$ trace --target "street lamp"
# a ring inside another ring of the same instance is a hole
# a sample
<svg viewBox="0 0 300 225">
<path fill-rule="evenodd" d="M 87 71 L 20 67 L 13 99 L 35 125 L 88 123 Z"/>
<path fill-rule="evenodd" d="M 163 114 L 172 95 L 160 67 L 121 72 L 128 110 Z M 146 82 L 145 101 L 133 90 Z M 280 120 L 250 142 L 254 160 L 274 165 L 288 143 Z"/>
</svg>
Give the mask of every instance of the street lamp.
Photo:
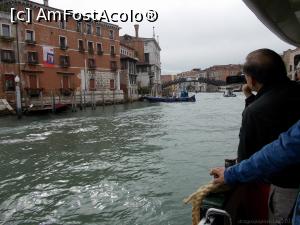
<svg viewBox="0 0 300 225">
<path fill-rule="evenodd" d="M 18 85 L 20 81 L 20 77 L 17 75 L 15 78 L 15 83 Z"/>
<path fill-rule="evenodd" d="M 20 85 L 20 77 L 17 75 L 14 80 L 15 80 L 16 88 L 16 103 L 17 115 L 19 119 L 22 117 L 22 109 L 21 100 Z"/>
</svg>

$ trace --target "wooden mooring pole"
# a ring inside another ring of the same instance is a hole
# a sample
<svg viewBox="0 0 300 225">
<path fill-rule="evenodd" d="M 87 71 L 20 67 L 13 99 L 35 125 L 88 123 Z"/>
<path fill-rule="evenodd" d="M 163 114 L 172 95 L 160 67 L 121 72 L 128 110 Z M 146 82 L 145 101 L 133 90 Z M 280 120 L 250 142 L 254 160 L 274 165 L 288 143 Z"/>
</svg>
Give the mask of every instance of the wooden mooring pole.
<svg viewBox="0 0 300 225">
<path fill-rule="evenodd" d="M 53 91 L 51 91 L 52 101 L 52 111 L 54 114 L 56 110 L 55 103 L 55 97 Z"/>
<path fill-rule="evenodd" d="M 92 110 L 96 110 L 96 104 L 95 95 L 95 91 L 92 91 L 91 94 L 91 102 Z"/>
<path fill-rule="evenodd" d="M 71 102 L 72 106 L 72 112 L 76 112 L 77 111 L 76 98 L 76 94 L 77 93 L 73 92 L 72 97 L 72 104 Z"/>
<path fill-rule="evenodd" d="M 83 110 L 83 101 L 82 90 L 80 90 L 80 110 Z"/>
</svg>

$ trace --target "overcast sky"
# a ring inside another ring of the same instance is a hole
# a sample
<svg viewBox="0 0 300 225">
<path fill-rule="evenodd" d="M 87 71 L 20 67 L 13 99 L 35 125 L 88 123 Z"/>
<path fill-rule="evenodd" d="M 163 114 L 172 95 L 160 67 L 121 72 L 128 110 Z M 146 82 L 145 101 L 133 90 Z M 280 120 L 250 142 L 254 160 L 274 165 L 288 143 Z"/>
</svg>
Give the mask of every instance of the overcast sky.
<svg viewBox="0 0 300 225">
<path fill-rule="evenodd" d="M 224 64 L 232 64 L 243 63 L 246 55 L 253 50 L 260 48 L 270 48 L 279 53 L 290 48 L 295 48 L 282 41 L 265 27 L 245 5 L 241 0 L 149 0 L 147 1 L 135 0 L 49 0 L 49 5 L 55 7 L 63 9 L 71 9 L 77 12 L 92 12 L 95 10 L 101 12 L 105 9 L 111 12 L 129 12 L 131 9 L 140 12 L 144 13 L 151 9 L 157 11 L 159 16 L 158 20 L 154 23 L 146 22 L 140 23 L 140 36 L 147 37 L 152 37 L 153 31 L 152 27 L 155 26 L 156 35 L 159 35 L 159 42 L 162 49 L 161 53 L 162 69 L 162 74 L 174 74 L 196 68 L 200 68 L 204 69 L 213 65 Z M 129 34 L 134 35 L 133 23 L 118 23 L 121 28 L 120 35 Z M 42 3 L 44 0 L 36 0 L 34 1 Z"/>
</svg>

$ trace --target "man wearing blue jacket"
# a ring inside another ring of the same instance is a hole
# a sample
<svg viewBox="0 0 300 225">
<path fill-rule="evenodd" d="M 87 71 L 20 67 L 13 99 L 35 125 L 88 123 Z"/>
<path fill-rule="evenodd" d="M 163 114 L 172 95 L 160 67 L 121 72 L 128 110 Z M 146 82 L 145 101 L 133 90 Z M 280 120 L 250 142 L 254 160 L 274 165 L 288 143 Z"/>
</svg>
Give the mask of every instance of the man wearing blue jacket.
<svg viewBox="0 0 300 225">
<path fill-rule="evenodd" d="M 288 167 L 292 165 L 300 165 L 300 119 L 297 123 L 286 132 L 281 134 L 277 140 L 267 145 L 253 155 L 248 159 L 243 161 L 236 165 L 226 169 L 222 167 L 212 169 L 210 174 L 214 176 L 214 183 L 219 184 L 226 184 L 232 186 L 241 183 L 248 183 L 257 181 L 261 181 L 268 182 L 268 180 Z M 292 220 L 293 225 L 300 225 L 300 195 L 299 193 L 296 203 L 294 211 L 293 222 Z"/>
</svg>

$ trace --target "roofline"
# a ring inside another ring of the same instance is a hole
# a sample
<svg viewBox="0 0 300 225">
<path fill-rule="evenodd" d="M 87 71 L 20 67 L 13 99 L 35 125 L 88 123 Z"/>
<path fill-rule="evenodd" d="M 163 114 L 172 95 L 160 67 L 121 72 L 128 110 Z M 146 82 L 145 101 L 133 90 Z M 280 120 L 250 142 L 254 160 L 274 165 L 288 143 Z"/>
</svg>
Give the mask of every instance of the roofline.
<svg viewBox="0 0 300 225">
<path fill-rule="evenodd" d="M 159 44 L 155 38 L 140 38 L 144 40 L 144 42 L 147 41 L 154 41 L 154 42 L 160 51 L 161 51 L 160 45 Z"/>
<path fill-rule="evenodd" d="M 144 42 L 149 41 L 153 41 L 161 52 L 160 44 L 159 46 L 159 44 L 155 38 L 151 38 L 137 37 L 131 35 L 125 34 L 119 37 L 121 37 L 128 36 L 132 38 L 132 41 L 142 41 Z"/>
</svg>

